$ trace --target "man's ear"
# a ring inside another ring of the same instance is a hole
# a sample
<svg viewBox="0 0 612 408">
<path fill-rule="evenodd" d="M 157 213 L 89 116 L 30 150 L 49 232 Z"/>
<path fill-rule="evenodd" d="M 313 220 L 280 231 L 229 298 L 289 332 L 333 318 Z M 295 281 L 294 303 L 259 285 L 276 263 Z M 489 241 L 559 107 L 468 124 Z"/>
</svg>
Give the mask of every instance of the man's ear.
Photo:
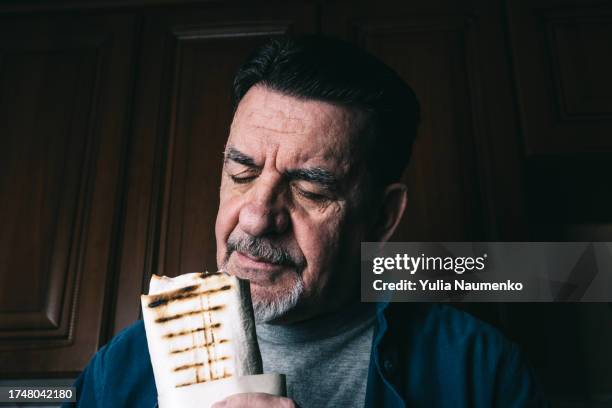
<svg viewBox="0 0 612 408">
<path fill-rule="evenodd" d="M 401 183 L 393 183 L 384 189 L 381 205 L 379 207 L 379 212 L 373 230 L 375 240 L 379 242 L 385 242 L 389 240 L 399 223 L 407 205 L 407 188 L 405 184 Z"/>
</svg>

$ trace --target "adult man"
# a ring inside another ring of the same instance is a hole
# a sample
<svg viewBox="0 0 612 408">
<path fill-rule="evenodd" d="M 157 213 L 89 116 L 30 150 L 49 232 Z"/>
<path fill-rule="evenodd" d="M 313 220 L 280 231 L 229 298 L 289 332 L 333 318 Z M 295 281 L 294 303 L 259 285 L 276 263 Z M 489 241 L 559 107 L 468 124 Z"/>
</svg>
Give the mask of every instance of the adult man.
<svg viewBox="0 0 612 408">
<path fill-rule="evenodd" d="M 394 231 L 406 207 L 407 190 L 398 180 L 407 163 L 418 120 L 418 102 L 410 89 L 394 72 L 373 57 L 343 42 L 317 37 L 305 37 L 297 40 L 285 39 L 270 42 L 250 58 L 237 74 L 234 84 L 236 109 L 226 147 L 216 228 L 218 267 L 250 281 L 265 372 L 285 372 L 288 380 L 288 398 L 259 394 L 238 394 L 216 404 L 216 408 L 244 407 L 401 406 L 532 406 L 540 402 L 530 374 L 514 346 L 493 329 L 451 308 L 429 305 L 371 305 L 359 303 L 360 241 L 386 241 Z M 138 323 L 118 336 L 97 355 L 77 383 L 81 405 L 153 406 L 157 399 L 142 324 Z"/>
</svg>

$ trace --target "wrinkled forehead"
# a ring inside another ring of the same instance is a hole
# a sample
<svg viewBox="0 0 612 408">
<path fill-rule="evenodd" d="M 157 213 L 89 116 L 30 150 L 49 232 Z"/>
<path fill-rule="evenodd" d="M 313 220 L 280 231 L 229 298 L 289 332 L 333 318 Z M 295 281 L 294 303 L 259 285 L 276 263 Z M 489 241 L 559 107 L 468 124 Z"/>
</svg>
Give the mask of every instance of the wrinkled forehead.
<svg viewBox="0 0 612 408">
<path fill-rule="evenodd" d="M 240 103 L 234 116 L 228 141 L 228 146 L 232 146 L 251 156 L 257 161 L 264 161 L 269 154 L 274 154 L 279 165 L 296 166 L 314 162 L 341 167 L 349 167 L 354 160 L 354 149 L 357 125 L 361 118 L 359 112 L 343 107 L 320 101 L 300 99 L 256 86 L 247 93 Z"/>
</svg>

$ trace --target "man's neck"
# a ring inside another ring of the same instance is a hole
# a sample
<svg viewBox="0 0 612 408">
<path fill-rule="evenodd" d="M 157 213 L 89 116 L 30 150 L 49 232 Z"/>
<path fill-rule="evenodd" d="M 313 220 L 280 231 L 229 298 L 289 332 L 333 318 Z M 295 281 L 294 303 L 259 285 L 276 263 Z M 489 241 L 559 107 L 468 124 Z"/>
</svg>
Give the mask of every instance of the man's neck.
<svg viewBox="0 0 612 408">
<path fill-rule="evenodd" d="M 372 303 L 366 303 L 354 302 L 335 312 L 317 315 L 307 319 L 292 323 L 288 323 L 282 324 L 278 322 L 258 324 L 257 329 L 258 337 L 271 342 L 302 342 L 315 340 L 334 336 L 358 326 L 369 320 L 373 319 L 376 311 L 376 305 Z"/>
</svg>

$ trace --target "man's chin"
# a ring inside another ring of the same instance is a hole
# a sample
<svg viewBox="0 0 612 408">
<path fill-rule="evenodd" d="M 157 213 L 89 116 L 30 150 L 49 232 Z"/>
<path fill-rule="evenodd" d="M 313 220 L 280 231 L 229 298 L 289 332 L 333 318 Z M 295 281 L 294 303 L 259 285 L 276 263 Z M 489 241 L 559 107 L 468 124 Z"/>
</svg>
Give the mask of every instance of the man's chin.
<svg viewBox="0 0 612 408">
<path fill-rule="evenodd" d="M 279 323 L 289 319 L 300 302 L 304 292 L 304 286 L 299 280 L 296 284 L 289 288 L 281 288 L 275 287 L 276 285 L 263 287 L 257 284 L 251 284 L 251 293 L 255 317 L 257 323 Z"/>
</svg>

